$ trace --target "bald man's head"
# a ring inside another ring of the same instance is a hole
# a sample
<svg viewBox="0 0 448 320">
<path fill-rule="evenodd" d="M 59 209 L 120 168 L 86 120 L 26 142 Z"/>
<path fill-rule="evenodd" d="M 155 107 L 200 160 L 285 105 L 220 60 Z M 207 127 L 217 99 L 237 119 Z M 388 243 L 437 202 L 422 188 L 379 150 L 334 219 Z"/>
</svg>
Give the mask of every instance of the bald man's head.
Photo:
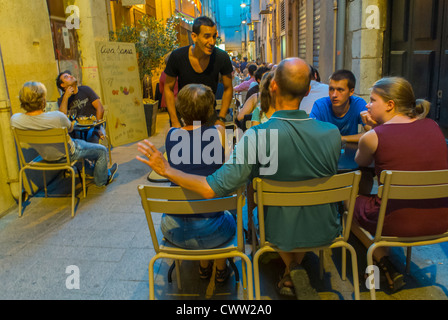
<svg viewBox="0 0 448 320">
<path fill-rule="evenodd" d="M 308 64 L 303 60 L 299 58 L 289 58 L 281 61 L 276 70 L 275 71 L 274 79 L 280 89 L 280 93 L 282 97 L 289 100 L 302 99 L 308 92 L 310 85 L 311 78 L 310 77 L 310 68 Z"/>
</svg>

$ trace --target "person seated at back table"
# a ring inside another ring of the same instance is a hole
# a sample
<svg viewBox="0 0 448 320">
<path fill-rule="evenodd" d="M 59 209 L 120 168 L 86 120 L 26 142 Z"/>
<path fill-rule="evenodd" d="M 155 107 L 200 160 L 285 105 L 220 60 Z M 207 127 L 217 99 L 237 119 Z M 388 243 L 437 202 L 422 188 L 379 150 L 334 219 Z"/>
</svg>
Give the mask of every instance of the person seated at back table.
<svg viewBox="0 0 448 320">
<path fill-rule="evenodd" d="M 258 108 L 256 107 L 260 105 L 261 99 L 261 93 L 260 91 L 250 97 L 246 102 L 238 113 L 237 119 L 240 123 L 240 128 L 241 127 L 246 128 L 245 124 L 241 124 L 241 122 L 245 120 L 246 115 L 249 115 L 253 113 Z M 266 98 L 269 98 L 269 90 L 270 78 L 271 80 L 273 76 L 273 72 L 265 72 L 262 77 L 260 85 L 262 87 L 264 87 L 265 100 L 266 102 Z M 269 75 L 269 80 L 265 82 L 265 80 Z"/>
<path fill-rule="evenodd" d="M 274 76 L 274 72 L 267 72 L 263 78 L 259 94 L 259 101 L 257 105 L 252 114 L 251 122 L 251 126 L 255 126 L 261 123 L 264 123 L 269 120 L 269 119 L 275 111 L 275 109 L 270 95 L 269 88 L 271 81 Z"/>
<path fill-rule="evenodd" d="M 379 179 L 382 170 L 419 171 L 439 170 L 448 169 L 448 151 L 444 137 L 437 123 L 430 119 L 425 118 L 430 108 L 430 103 L 424 100 L 416 100 L 411 84 L 403 78 L 392 77 L 379 80 L 373 85 L 367 111 L 363 113 L 364 122 L 374 128 L 361 137 L 355 159 L 360 166 L 369 166 L 374 160 L 375 166 L 375 173 Z M 396 236 L 400 237 L 439 234 L 446 232 L 448 228 L 448 198 L 423 200 L 389 200 L 384 222 L 383 235 Z M 376 195 L 359 195 L 356 201 L 352 231 L 367 248 L 372 244 L 371 240 L 360 230 L 359 226 L 374 234 L 376 230 L 381 199 Z M 386 276 L 389 288 L 393 293 L 404 286 L 403 275 L 398 272 L 388 258 L 389 254 L 388 248 L 380 247 L 374 251 L 374 257 L 380 269 Z"/>
<path fill-rule="evenodd" d="M 310 114 L 313 106 L 316 100 L 323 98 L 328 97 L 329 91 L 329 86 L 326 84 L 320 82 L 320 77 L 318 71 L 314 67 L 310 65 L 311 71 L 311 78 L 310 91 L 306 97 L 301 101 L 300 109 Z"/>
<path fill-rule="evenodd" d="M 225 128 L 219 125 L 211 126 L 206 125 L 214 112 L 215 97 L 211 88 L 201 84 L 188 84 L 179 91 L 175 106 L 185 125 L 180 128 L 172 127 L 167 134 L 165 146 L 168 162 L 174 168 L 186 173 L 206 176 L 213 173 L 223 164 L 225 152 L 223 146 L 225 133 Z M 236 231 L 236 221 L 229 211 L 204 214 L 192 215 L 163 215 L 161 223 L 162 233 L 167 240 L 177 246 L 190 249 L 205 249 L 217 247 L 231 239 Z M 226 263 L 226 259 L 216 259 L 216 283 L 222 283 L 229 277 L 229 269 Z M 203 279 L 208 279 L 212 273 L 212 264 L 209 260 L 200 261 L 199 275 Z M 195 151 L 194 144 L 201 146 L 200 150 Z M 205 135 L 213 137 L 213 140 L 203 138 Z M 212 146 L 213 152 L 209 152 Z M 196 159 L 197 155 L 201 159 Z"/>
<path fill-rule="evenodd" d="M 277 67 L 269 88 L 276 111 L 267 122 L 248 129 L 240 142 L 236 146 L 230 158 L 215 172 L 207 177 L 185 173 L 170 166 L 160 151 L 148 140 L 138 143 L 138 149 L 144 157 L 137 156 L 138 160 L 148 165 L 160 175 L 185 188 L 193 191 L 208 199 L 217 196 L 224 196 L 245 185 L 255 177 L 265 178 L 276 181 L 301 181 L 314 178 L 331 176 L 337 173 L 338 160 L 340 155 L 341 138 L 337 127 L 329 123 L 309 119 L 307 113 L 298 109 L 300 102 L 309 90 L 310 78 L 310 69 L 306 62 L 298 58 L 290 58 L 282 61 Z M 289 252 L 296 247 L 304 248 L 330 244 L 341 231 L 339 215 L 335 207 L 330 204 L 326 205 L 295 207 L 265 207 L 265 218 L 266 240 L 280 248 L 279 253 L 286 267 L 277 286 L 281 294 L 297 296 L 306 299 L 315 298 L 317 294 L 311 285 L 306 271 L 301 264 L 304 254 Z M 250 159 L 261 149 L 259 135 L 261 130 L 265 130 L 265 139 L 279 139 L 264 146 L 263 154 L 270 155 L 268 159 L 257 157 Z M 294 277 L 303 283 L 295 293 L 290 273 L 294 273 Z"/>
<path fill-rule="evenodd" d="M 365 101 L 361 98 L 353 95 L 356 82 L 356 78 L 350 70 L 338 70 L 330 76 L 329 89 L 329 97 L 318 99 L 314 104 L 310 114 L 310 118 L 335 124 L 341 132 L 341 139 L 347 142 L 358 142 L 363 133 L 358 133 L 358 125 L 362 125 L 367 132 L 371 128 L 364 124 L 361 118 L 360 113 L 367 110 Z"/>
<path fill-rule="evenodd" d="M 98 121 L 103 119 L 104 112 L 104 108 L 98 96 L 90 87 L 86 86 L 78 85 L 78 80 L 71 74 L 69 70 L 65 70 L 59 74 L 56 79 L 56 85 L 63 93 L 60 98 L 58 98 L 59 111 L 65 114 L 72 120 L 82 116 L 87 117 L 94 116 Z M 90 129 L 87 135 L 86 141 L 98 143 L 100 139 L 104 138 L 105 134 L 104 128 L 101 125 Z"/>
<path fill-rule="evenodd" d="M 245 102 L 243 103 L 246 103 L 251 96 L 259 92 L 259 86 L 261 82 L 262 78 L 264 74 L 270 71 L 267 67 L 260 66 L 255 72 L 254 76 L 255 80 L 256 81 L 251 83 L 247 92 Z"/>
<path fill-rule="evenodd" d="M 41 82 L 26 82 L 23 86 L 19 93 L 19 99 L 22 107 L 27 113 L 16 113 L 11 118 L 11 126 L 18 129 L 27 130 L 46 130 L 56 128 L 67 128 L 69 133 L 72 131 L 74 122 L 70 122 L 67 116 L 60 111 L 44 112 L 46 104 L 46 88 Z M 112 182 L 118 166 L 115 162 L 108 171 L 107 164 L 107 150 L 104 146 L 94 143 L 90 143 L 80 139 L 71 139 L 69 136 L 70 160 L 76 160 L 83 159 L 94 161 L 93 179 L 96 186 L 103 186 Z M 54 148 L 49 149 L 44 146 L 42 148 L 37 145 L 36 150 L 45 161 L 58 161 L 65 157 L 65 151 Z"/>
<path fill-rule="evenodd" d="M 256 81 L 255 78 L 255 71 L 257 70 L 257 66 L 254 64 L 250 64 L 247 68 L 249 76 L 249 79 L 245 80 L 240 84 L 236 86 L 233 88 L 234 92 L 238 92 L 237 93 L 245 91 L 247 92 L 249 90 L 250 84 Z"/>
</svg>

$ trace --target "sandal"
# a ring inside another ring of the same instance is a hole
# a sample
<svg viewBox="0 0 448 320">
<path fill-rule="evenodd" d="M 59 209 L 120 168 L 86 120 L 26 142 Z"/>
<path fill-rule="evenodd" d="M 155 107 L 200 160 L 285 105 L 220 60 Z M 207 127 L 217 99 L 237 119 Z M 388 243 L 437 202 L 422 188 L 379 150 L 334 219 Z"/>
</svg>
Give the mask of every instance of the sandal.
<svg viewBox="0 0 448 320">
<path fill-rule="evenodd" d="M 225 282 L 226 282 L 229 277 L 230 273 L 230 269 L 226 264 L 225 268 L 222 270 L 216 268 L 216 272 L 215 277 L 216 283 L 221 284 Z"/>
<path fill-rule="evenodd" d="M 311 285 L 309 277 L 305 269 L 299 264 L 293 263 L 290 267 L 290 274 L 291 280 L 296 291 L 296 298 L 299 300 L 320 300 L 320 297 L 314 287 Z"/>
<path fill-rule="evenodd" d="M 283 276 L 276 285 L 277 290 L 280 295 L 288 296 L 291 297 L 295 297 L 295 291 L 294 287 L 288 286 L 287 287 L 285 283 L 288 282 L 292 284 L 292 280 L 290 274 L 287 274 Z"/>
<path fill-rule="evenodd" d="M 200 264 L 199 267 L 199 273 L 200 279 L 205 279 L 203 280 L 209 279 L 212 273 L 213 263 L 211 262 L 209 262 L 207 266 L 208 267 L 203 268 Z"/>
<path fill-rule="evenodd" d="M 378 263 L 377 264 L 379 268 L 383 271 L 390 289 L 391 293 L 394 293 L 400 290 L 406 283 L 404 282 L 404 278 L 403 274 L 399 273 L 388 258 L 386 255 L 385 257 L 381 258 L 380 262 Z"/>
</svg>

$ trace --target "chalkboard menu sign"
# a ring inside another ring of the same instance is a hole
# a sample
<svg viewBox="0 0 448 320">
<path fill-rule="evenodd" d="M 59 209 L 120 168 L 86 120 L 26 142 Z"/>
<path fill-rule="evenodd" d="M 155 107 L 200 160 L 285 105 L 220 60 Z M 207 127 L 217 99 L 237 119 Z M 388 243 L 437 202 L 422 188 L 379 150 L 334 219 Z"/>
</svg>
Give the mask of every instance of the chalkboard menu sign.
<svg viewBox="0 0 448 320">
<path fill-rule="evenodd" d="M 147 137 L 147 132 L 140 80 L 135 47 L 134 43 L 112 42 L 97 42 L 96 45 L 98 60 L 99 72 L 101 81 L 104 103 L 107 110 L 107 125 L 112 146 L 117 146 L 138 141 Z"/>
</svg>

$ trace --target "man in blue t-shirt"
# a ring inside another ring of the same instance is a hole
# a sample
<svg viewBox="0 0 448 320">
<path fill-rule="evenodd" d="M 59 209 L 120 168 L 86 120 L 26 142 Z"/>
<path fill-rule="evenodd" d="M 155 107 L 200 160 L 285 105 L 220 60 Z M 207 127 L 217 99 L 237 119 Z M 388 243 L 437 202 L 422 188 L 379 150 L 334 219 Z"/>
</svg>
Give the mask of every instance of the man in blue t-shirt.
<svg viewBox="0 0 448 320">
<path fill-rule="evenodd" d="M 322 98 L 315 101 L 309 117 L 318 120 L 332 123 L 337 126 L 341 134 L 342 140 L 349 142 L 358 142 L 360 137 L 365 133 L 359 133 L 358 127 L 359 123 L 367 131 L 372 128 L 364 124 L 361 118 L 360 113 L 367 110 L 366 103 L 364 99 L 353 95 L 356 81 L 355 77 L 351 71 L 345 70 L 339 70 L 332 74 L 330 78 L 329 89 L 329 97 Z"/>
</svg>

